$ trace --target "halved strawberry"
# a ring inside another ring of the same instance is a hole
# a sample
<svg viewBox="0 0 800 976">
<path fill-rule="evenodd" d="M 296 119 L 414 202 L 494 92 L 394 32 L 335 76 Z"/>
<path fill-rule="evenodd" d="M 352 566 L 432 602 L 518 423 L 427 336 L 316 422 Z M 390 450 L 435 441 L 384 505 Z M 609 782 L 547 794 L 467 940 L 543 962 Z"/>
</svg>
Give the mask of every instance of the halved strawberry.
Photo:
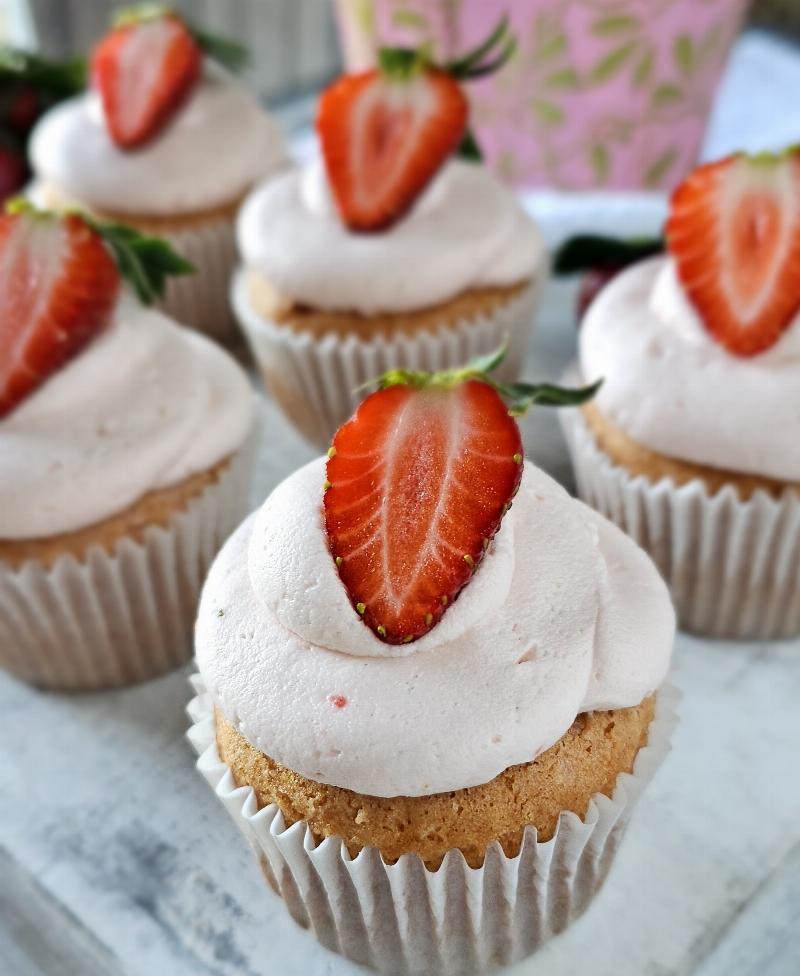
<svg viewBox="0 0 800 976">
<path fill-rule="evenodd" d="M 481 380 L 469 380 L 457 386 L 416 388 L 405 385 L 390 386 L 366 398 L 352 419 L 336 432 L 327 469 L 328 488 L 324 501 L 325 524 L 331 550 L 354 606 L 371 628 L 388 643 L 402 643 L 421 636 L 435 624 L 473 574 L 516 491 L 522 473 L 522 447 L 519 429 L 496 390 Z"/>
<path fill-rule="evenodd" d="M 55 216 L 27 211 L 0 215 L 0 418 L 6 415 L 62 365 L 80 351 L 108 324 L 119 292 L 120 274 L 101 236 L 78 215 Z"/>
<path fill-rule="evenodd" d="M 778 155 L 764 154 L 756 156 L 737 154 L 697 169 L 674 193 L 666 229 L 669 250 L 676 261 L 679 279 L 698 311 L 707 330 L 732 353 L 739 356 L 754 356 L 774 345 L 800 308 L 800 147 Z"/>
<path fill-rule="evenodd" d="M 457 147 L 465 131 L 468 111 L 466 99 L 458 83 L 444 71 L 429 67 L 418 67 L 395 77 L 382 69 L 344 76 L 325 91 L 320 99 L 317 124 L 328 176 L 341 217 L 350 228 L 360 231 L 372 231 L 386 227 L 405 213 L 445 160 Z"/>
<path fill-rule="evenodd" d="M 135 11 L 100 41 L 92 54 L 92 81 L 100 94 L 107 126 L 114 142 L 122 148 L 131 149 L 142 145 L 154 137 L 164 128 L 192 91 L 200 76 L 202 64 L 202 53 L 198 42 L 183 20 L 168 11 L 155 16 L 138 16 Z"/>
</svg>

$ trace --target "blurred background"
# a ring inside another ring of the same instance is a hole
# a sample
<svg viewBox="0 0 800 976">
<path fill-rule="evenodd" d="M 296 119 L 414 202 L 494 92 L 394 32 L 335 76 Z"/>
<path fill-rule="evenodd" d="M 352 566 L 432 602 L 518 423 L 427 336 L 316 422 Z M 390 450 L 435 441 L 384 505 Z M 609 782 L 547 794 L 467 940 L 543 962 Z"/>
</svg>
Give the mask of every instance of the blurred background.
<svg viewBox="0 0 800 976">
<path fill-rule="evenodd" d="M 500 75 L 472 85 L 473 113 L 487 162 L 505 179 L 517 185 L 571 190 L 612 189 L 669 190 L 690 170 L 700 152 L 718 86 L 732 46 L 743 28 L 759 29 L 800 50 L 800 1 L 792 0 L 516 0 L 499 3 L 482 0 L 179 0 L 174 4 L 205 28 L 243 41 L 252 53 L 245 79 L 291 131 L 300 130 L 313 118 L 314 94 L 346 65 L 358 68 L 368 63 L 378 42 L 415 45 L 429 41 L 442 57 L 464 49 L 486 36 L 501 12 L 508 12 L 520 43 L 516 56 Z M 0 0 L 0 39 L 59 59 L 86 53 L 105 29 L 111 10 L 125 5 L 108 0 Z"/>
</svg>

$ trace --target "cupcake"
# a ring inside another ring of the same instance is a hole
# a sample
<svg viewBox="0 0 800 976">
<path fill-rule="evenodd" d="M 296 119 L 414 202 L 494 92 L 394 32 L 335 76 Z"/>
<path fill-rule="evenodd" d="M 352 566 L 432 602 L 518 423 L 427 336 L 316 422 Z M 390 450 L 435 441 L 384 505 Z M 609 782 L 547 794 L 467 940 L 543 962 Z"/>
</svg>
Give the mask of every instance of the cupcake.
<svg viewBox="0 0 800 976">
<path fill-rule="evenodd" d="M 122 270 L 146 300 L 163 288 L 165 274 L 187 268 L 164 244 L 122 228 L 108 228 L 75 213 L 59 217 L 23 205 L 0 217 L 0 665 L 21 679 L 43 687 L 87 690 L 141 681 L 182 664 L 190 656 L 192 627 L 201 580 L 216 551 L 245 512 L 254 410 L 248 380 L 237 364 L 214 344 L 146 306 L 122 283 Z"/>
<path fill-rule="evenodd" d="M 497 35 L 492 46 L 440 67 L 429 62 L 422 51 L 384 50 L 379 69 L 341 78 L 321 96 L 317 122 L 323 157 L 303 170 L 286 173 L 257 188 L 246 200 L 237 223 L 242 266 L 234 279 L 232 301 L 269 390 L 298 429 L 312 442 L 324 446 L 358 403 L 356 388 L 390 368 L 449 369 L 508 340 L 510 353 L 503 367 L 507 378 L 518 375 L 528 341 L 538 293 L 548 266 L 539 232 L 512 194 L 474 158 L 478 148 L 468 132 L 468 104 L 459 81 L 499 66 L 510 52 L 508 39 Z"/>
<path fill-rule="evenodd" d="M 800 407 L 800 155 L 796 148 L 781 155 L 735 156 L 699 168 L 674 194 L 667 226 L 667 254 L 633 266 L 608 284 L 590 306 L 580 336 L 580 371 L 585 378 L 605 379 L 594 402 L 564 417 L 581 497 L 621 526 L 650 553 L 668 583 L 682 626 L 703 635 L 758 639 L 800 634 L 800 449 L 796 436 Z"/>
<path fill-rule="evenodd" d="M 283 144 L 273 123 L 249 93 L 212 59 L 236 49 L 192 29 L 178 14 L 152 5 L 119 14 L 115 26 L 92 53 L 92 89 L 48 111 L 35 128 L 29 149 L 35 178 L 34 199 L 43 206 L 60 209 L 78 206 L 107 221 L 119 222 L 166 239 L 195 265 L 199 273 L 190 280 L 171 283 L 163 307 L 178 320 L 225 342 L 239 338 L 228 302 L 229 279 L 235 264 L 234 217 L 243 197 L 260 180 L 285 164 Z"/>
<path fill-rule="evenodd" d="M 510 388 L 477 369 L 434 375 L 393 373 L 338 432 L 328 453 L 287 478 L 225 544 L 204 586 L 196 630 L 199 695 L 190 708 L 200 768 L 256 851 L 266 876 L 299 924 L 310 927 L 328 948 L 387 973 L 444 974 L 479 971 L 524 957 L 583 912 L 602 883 L 638 795 L 665 753 L 672 720 L 670 694 L 659 690 L 668 668 L 675 624 L 666 589 L 646 555 L 618 529 L 576 500 L 524 458 L 515 414 L 533 401 L 570 402 L 560 391 Z"/>
</svg>

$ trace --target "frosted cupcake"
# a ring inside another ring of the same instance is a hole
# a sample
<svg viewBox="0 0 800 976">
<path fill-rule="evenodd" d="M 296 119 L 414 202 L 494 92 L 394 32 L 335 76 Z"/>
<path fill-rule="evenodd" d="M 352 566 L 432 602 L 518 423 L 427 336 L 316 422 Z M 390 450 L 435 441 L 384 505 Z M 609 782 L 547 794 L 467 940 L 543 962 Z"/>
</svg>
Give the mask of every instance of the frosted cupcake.
<svg viewBox="0 0 800 976">
<path fill-rule="evenodd" d="M 653 557 L 669 584 L 682 626 L 708 635 L 750 638 L 789 636 L 800 633 L 800 445 L 796 437 L 800 402 L 800 151 L 793 150 L 779 156 L 735 156 L 700 168 L 675 193 L 667 226 L 668 254 L 633 267 L 607 285 L 591 306 L 580 333 L 580 371 L 586 378 L 605 378 L 596 401 L 566 421 L 581 496 L 628 531 Z"/>
<path fill-rule="evenodd" d="M 115 28 L 99 43 L 92 57 L 92 89 L 46 113 L 33 133 L 30 150 L 37 202 L 52 208 L 79 206 L 107 220 L 121 222 L 166 239 L 195 265 L 199 273 L 190 280 L 170 284 L 164 308 L 177 319 L 226 342 L 238 336 L 228 303 L 229 278 L 235 263 L 234 217 L 244 195 L 260 180 L 285 164 L 283 143 L 273 123 L 249 93 L 211 59 L 231 49 L 191 29 L 181 17 L 165 8 L 151 6 L 118 14 Z"/>
<path fill-rule="evenodd" d="M 396 367 L 434 370 L 453 367 L 508 340 L 507 378 L 518 375 L 530 333 L 538 291 L 548 266 L 539 232 L 510 192 L 474 159 L 476 147 L 468 132 L 468 104 L 458 80 L 501 64 L 511 43 L 498 36 L 493 45 L 446 66 L 433 66 L 421 52 L 386 50 L 377 70 L 343 77 L 322 95 L 317 122 L 323 157 L 303 171 L 288 173 L 260 186 L 246 201 L 239 218 L 238 239 L 243 265 L 233 284 L 233 304 L 269 388 L 292 422 L 313 442 L 324 445 L 357 404 L 356 388 L 382 371 Z M 452 158 L 459 146 L 473 161 Z"/>
<path fill-rule="evenodd" d="M 669 663 L 675 622 L 665 587 L 646 555 L 615 527 L 571 497 L 542 471 L 523 461 L 519 429 L 489 376 L 473 369 L 460 375 L 392 374 L 339 431 L 328 454 L 291 475 L 233 535 L 215 562 L 203 591 L 196 632 L 200 695 L 191 706 L 200 768 L 258 853 L 266 876 L 300 924 L 311 926 L 326 946 L 387 973 L 479 972 L 525 956 L 583 912 L 604 879 L 635 801 L 665 752 L 671 719 L 668 693 L 657 696 Z"/>
<path fill-rule="evenodd" d="M 146 307 L 120 281 L 123 267 L 144 299 L 159 291 L 167 273 L 186 268 L 166 246 L 125 229 L 104 227 L 75 214 L 61 218 L 26 208 L 0 217 L 0 665 L 25 681 L 52 688 L 91 689 L 142 681 L 183 663 L 190 656 L 192 626 L 201 580 L 216 551 L 245 512 L 250 456 L 246 442 L 253 425 L 253 398 L 245 374 L 219 347 Z"/>
</svg>

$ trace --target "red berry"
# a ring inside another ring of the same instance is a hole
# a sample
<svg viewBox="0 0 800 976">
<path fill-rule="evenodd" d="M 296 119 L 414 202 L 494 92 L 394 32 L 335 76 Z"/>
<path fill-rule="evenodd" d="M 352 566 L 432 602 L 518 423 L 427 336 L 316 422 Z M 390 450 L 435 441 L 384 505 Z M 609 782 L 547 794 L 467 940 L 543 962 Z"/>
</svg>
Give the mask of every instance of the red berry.
<svg viewBox="0 0 800 976">
<path fill-rule="evenodd" d="M 467 101 L 458 83 L 445 72 L 429 68 L 402 79 L 389 78 L 378 70 L 344 76 L 325 91 L 320 99 L 317 124 L 329 180 L 342 218 L 353 230 L 374 231 L 390 225 L 406 212 L 446 159 L 457 147 L 465 130 L 468 111 Z"/>
<path fill-rule="evenodd" d="M 82 218 L 74 214 L 62 217 L 24 212 L 0 215 L 0 418 L 8 414 L 62 365 L 77 354 L 108 324 L 117 298 L 120 282 L 118 269 L 101 238 Z"/>
<path fill-rule="evenodd" d="M 625 268 L 623 267 L 606 267 L 591 269 L 585 272 L 581 279 L 577 300 L 577 310 L 579 323 L 594 300 L 603 288 Z"/>
<path fill-rule="evenodd" d="M 146 19 L 116 28 L 104 37 L 95 48 L 92 58 L 92 82 L 99 91 L 109 132 L 115 143 L 125 149 L 135 148 L 151 140 L 166 126 L 194 88 L 200 76 L 202 67 L 202 53 L 195 39 L 183 21 L 172 13 L 159 17 Z"/>
<path fill-rule="evenodd" d="M 24 86 L 14 92 L 7 110 L 8 123 L 14 129 L 23 135 L 28 133 L 36 121 L 41 110 L 39 95 L 33 87 Z"/>
<path fill-rule="evenodd" d="M 19 192 L 24 187 L 27 177 L 27 169 L 24 157 L 15 149 L 0 144 L 0 203 Z"/>
<path fill-rule="evenodd" d="M 699 168 L 674 192 L 666 230 L 669 250 L 676 262 L 680 280 L 711 336 L 737 356 L 753 356 L 771 347 L 791 323 L 800 308 L 800 149 L 796 148 L 777 156 L 767 154 L 751 157 L 741 153 Z"/>
<path fill-rule="evenodd" d="M 389 643 L 402 643 L 419 637 L 431 629 L 474 574 L 517 489 L 522 473 L 522 448 L 519 428 L 496 391 L 483 381 L 473 379 L 454 386 L 393 386 L 368 396 L 354 415 L 336 434 L 327 468 L 328 487 L 323 504 L 329 547 L 354 608 L 377 635 Z"/>
</svg>

